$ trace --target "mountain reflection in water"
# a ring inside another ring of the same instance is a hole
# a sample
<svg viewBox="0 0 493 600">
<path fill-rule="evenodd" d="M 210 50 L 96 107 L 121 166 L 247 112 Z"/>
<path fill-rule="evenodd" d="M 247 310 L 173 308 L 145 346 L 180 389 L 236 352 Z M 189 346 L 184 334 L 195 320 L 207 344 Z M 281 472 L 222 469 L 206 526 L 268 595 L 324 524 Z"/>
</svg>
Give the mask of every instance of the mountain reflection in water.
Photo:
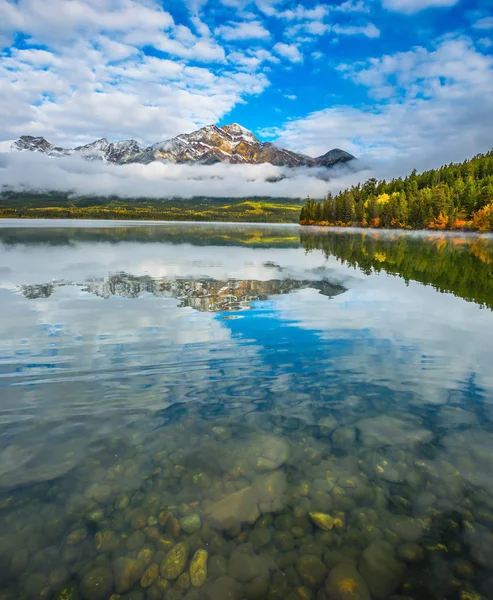
<svg viewBox="0 0 493 600">
<path fill-rule="evenodd" d="M 315 231 L 290 227 L 188 226 L 62 227 L 6 224 L 0 231 L 0 598 L 64 600 L 294 600 L 385 599 L 465 600 L 493 598 L 493 345 L 492 244 L 487 238 Z"/>
<path fill-rule="evenodd" d="M 232 280 L 220 281 L 209 279 L 198 279 L 194 280 L 178 279 L 169 280 L 147 276 L 138 277 L 121 273 L 111 275 L 102 281 L 89 282 L 82 286 L 84 290 L 104 298 L 115 296 L 127 298 L 138 298 L 147 293 L 160 297 L 168 297 L 180 300 L 179 307 L 189 307 L 202 312 L 213 312 L 234 311 L 251 309 L 254 301 L 267 300 L 269 296 L 287 294 L 295 290 L 310 288 L 316 289 L 323 295 L 331 297 L 344 292 L 344 287 L 327 281 L 293 280 L 269 280 L 265 281 L 247 280 Z M 54 284 L 34 284 L 21 286 L 22 294 L 28 299 L 46 298 L 55 293 L 58 286 Z"/>
</svg>

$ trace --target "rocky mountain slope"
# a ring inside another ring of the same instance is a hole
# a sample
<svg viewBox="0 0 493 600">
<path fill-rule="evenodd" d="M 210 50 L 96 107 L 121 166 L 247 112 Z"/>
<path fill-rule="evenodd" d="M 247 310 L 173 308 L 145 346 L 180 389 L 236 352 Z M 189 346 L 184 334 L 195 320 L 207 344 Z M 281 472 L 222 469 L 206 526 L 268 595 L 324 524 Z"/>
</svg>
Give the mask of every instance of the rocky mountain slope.
<svg viewBox="0 0 493 600">
<path fill-rule="evenodd" d="M 252 132 L 235 123 L 220 127 L 210 125 L 189 134 L 183 134 L 169 140 L 157 143 L 148 147 L 144 147 L 134 140 L 111 142 L 103 138 L 89 144 L 71 149 L 65 149 L 52 144 L 42 137 L 22 136 L 17 140 L 9 144 L 2 143 L 2 151 L 29 151 L 43 153 L 53 157 L 60 157 L 78 155 L 88 160 L 99 160 L 119 165 L 133 163 L 147 164 L 156 161 L 179 163 L 191 163 L 212 164 L 220 162 L 227 162 L 235 164 L 256 164 L 269 163 L 278 166 L 298 167 L 302 166 L 313 167 L 317 166 L 328 167 L 355 159 L 352 155 L 340 149 L 334 149 L 319 157 L 313 158 L 280 148 L 271 143 L 259 141 Z"/>
</svg>

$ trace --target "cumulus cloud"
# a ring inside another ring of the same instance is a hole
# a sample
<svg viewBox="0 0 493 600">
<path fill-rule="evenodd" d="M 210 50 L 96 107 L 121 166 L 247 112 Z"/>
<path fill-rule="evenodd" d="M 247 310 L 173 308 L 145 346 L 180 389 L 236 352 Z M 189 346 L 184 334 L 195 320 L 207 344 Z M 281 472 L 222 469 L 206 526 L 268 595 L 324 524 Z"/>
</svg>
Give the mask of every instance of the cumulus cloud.
<svg viewBox="0 0 493 600">
<path fill-rule="evenodd" d="M 299 63 L 303 62 L 303 56 L 300 51 L 296 44 L 288 44 L 279 42 L 274 45 L 273 49 L 276 53 L 294 63 Z"/>
<path fill-rule="evenodd" d="M 413 168 L 424 169 L 467 158 L 479 152 L 489 151 L 493 144 L 493 125 L 491 119 L 493 108 L 493 57 L 478 52 L 469 38 L 444 39 L 432 51 L 418 46 L 413 50 L 343 67 L 346 76 L 354 82 L 367 88 L 368 92 L 378 100 L 374 103 L 359 107 L 341 105 L 314 112 L 305 118 L 290 121 L 282 128 L 262 132 L 277 138 L 280 145 L 315 156 L 324 152 L 326 147 L 341 147 L 371 164 L 379 176 L 403 175 Z"/>
<path fill-rule="evenodd" d="M 474 29 L 484 30 L 493 29 L 493 16 L 489 16 L 478 19 L 473 25 Z"/>
<path fill-rule="evenodd" d="M 8 140 L 24 134 L 43 135 L 63 146 L 86 143 L 103 135 L 111 139 L 134 138 L 146 144 L 218 121 L 251 94 L 261 94 L 270 82 L 260 68 L 270 54 L 253 56 L 250 49 L 235 52 L 221 45 L 198 15 L 190 17 L 188 25 L 177 23 L 156 0 L 20 0 L 0 0 L 0 103 L 3 117 L 1 137 Z M 270 36 L 260 22 L 246 22 L 230 25 L 229 40 Z M 8 46 L 19 32 L 27 39 L 22 48 Z M 279 60 L 272 55 L 271 62 Z"/>
<path fill-rule="evenodd" d="M 79 195 L 92 195 L 107 196 L 113 194 L 123 198 L 140 197 L 160 198 L 206 196 L 225 198 L 262 196 L 304 198 L 307 194 L 321 199 L 329 190 L 337 191 L 356 181 L 359 175 L 354 172 L 359 166 L 343 166 L 329 170 L 324 168 L 293 168 L 279 167 L 267 163 L 260 165 L 236 165 L 223 163 L 207 166 L 155 162 L 147 164 L 112 165 L 100 162 L 90 162 L 79 157 L 51 158 L 42 154 L 27 152 L 0 153 L 0 189 L 47 191 L 64 191 Z"/>
<path fill-rule="evenodd" d="M 208 67 L 190 66 L 184 61 L 146 56 L 137 48 L 114 42 L 102 34 L 92 42 L 80 40 L 59 53 L 36 49 L 22 50 L 14 49 L 0 61 L 0 102 L 4 119 L 3 136 L 10 139 L 27 133 L 49 137 L 62 146 L 85 143 L 104 135 L 112 139 L 135 138 L 144 143 L 155 142 L 217 121 L 248 95 L 261 93 L 269 84 L 266 74 L 257 72 L 262 61 L 259 57 L 248 73 L 234 64 L 215 70 Z"/>
</svg>

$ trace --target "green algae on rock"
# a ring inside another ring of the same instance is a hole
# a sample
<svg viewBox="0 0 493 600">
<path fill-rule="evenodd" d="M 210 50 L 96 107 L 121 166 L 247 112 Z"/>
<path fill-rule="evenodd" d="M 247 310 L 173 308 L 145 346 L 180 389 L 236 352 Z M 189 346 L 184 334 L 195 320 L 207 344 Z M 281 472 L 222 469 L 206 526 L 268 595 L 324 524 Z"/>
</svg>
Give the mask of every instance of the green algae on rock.
<svg viewBox="0 0 493 600">
<path fill-rule="evenodd" d="M 367 584 L 363 578 L 353 565 L 347 562 L 341 562 L 331 570 L 325 582 L 325 590 L 328 600 L 371 600 Z"/>
<path fill-rule="evenodd" d="M 189 552 L 189 548 L 187 544 L 183 542 L 179 542 L 168 553 L 161 564 L 160 569 L 160 573 L 165 579 L 174 580 L 178 578 L 184 570 L 187 562 Z"/>
<path fill-rule="evenodd" d="M 195 553 L 191 561 L 190 566 L 190 574 L 191 584 L 195 587 L 201 587 L 205 582 L 207 578 L 207 570 L 208 552 L 202 549 L 198 549 Z"/>
</svg>

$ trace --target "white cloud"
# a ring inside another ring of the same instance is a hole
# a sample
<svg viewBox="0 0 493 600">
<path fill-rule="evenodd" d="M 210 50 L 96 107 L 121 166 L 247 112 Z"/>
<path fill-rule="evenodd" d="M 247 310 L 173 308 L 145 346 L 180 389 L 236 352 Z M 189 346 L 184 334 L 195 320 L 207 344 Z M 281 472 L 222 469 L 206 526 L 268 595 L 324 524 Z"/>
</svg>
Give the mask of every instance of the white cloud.
<svg viewBox="0 0 493 600">
<path fill-rule="evenodd" d="M 239 22 L 221 26 L 216 29 L 215 33 L 227 41 L 236 40 L 248 40 L 257 39 L 264 40 L 270 37 L 269 31 L 258 21 L 252 22 Z"/>
<path fill-rule="evenodd" d="M 383 7 L 389 10 L 406 14 L 412 14 L 428 8 L 441 8 L 454 6 L 460 0 L 382 0 Z"/>
<path fill-rule="evenodd" d="M 51 46 L 79 38 L 82 34 L 86 37 L 99 31 L 120 32 L 132 29 L 141 36 L 170 29 L 174 24 L 174 19 L 155 2 L 141 3 L 134 0 L 64 0 L 20 0 L 14 3 L 8 0 L 0 0 L 0 31 L 13 37 L 16 32 L 20 31 L 29 36 L 39 43 L 45 43 Z"/>
<path fill-rule="evenodd" d="M 297 96 L 293 94 L 284 94 L 284 96 L 285 98 L 293 101 L 297 99 Z"/>
<path fill-rule="evenodd" d="M 455 160 L 461 160 L 490 149 L 493 144 L 493 57 L 481 54 L 467 38 L 445 39 L 432 51 L 418 47 L 411 51 L 374 59 L 364 64 L 347 66 L 347 76 L 357 83 L 366 86 L 370 94 L 376 97 L 389 96 L 386 100 L 363 107 L 337 106 L 313 113 L 306 118 L 290 121 L 282 128 L 269 133 L 278 136 L 279 144 L 314 156 L 323 153 L 327 147 L 339 147 L 361 158 L 363 162 L 371 164 L 378 176 L 403 175 L 413 168 L 424 169 L 437 166 Z"/>
<path fill-rule="evenodd" d="M 303 56 L 300 51 L 297 45 L 293 44 L 287 44 L 279 42 L 274 45 L 273 49 L 276 53 L 294 63 L 299 63 L 303 62 Z"/>
<path fill-rule="evenodd" d="M 340 12 L 353 13 L 351 12 L 368 13 L 372 12 L 370 6 L 361 0 L 347 0 L 339 5 L 332 9 Z"/>
<path fill-rule="evenodd" d="M 478 39 L 477 43 L 487 49 L 493 46 L 493 40 L 485 37 L 486 38 L 482 38 Z"/>
<path fill-rule="evenodd" d="M 354 171 L 344 166 L 328 171 L 322 168 L 304 168 L 294 169 L 275 166 L 267 163 L 262 165 L 236 165 L 220 163 L 211 166 L 178 164 L 154 162 L 148 165 L 134 164 L 118 166 L 97 162 L 90 162 L 78 157 L 52 158 L 42 154 L 26 152 L 0 153 L 0 190 L 3 185 L 9 189 L 57 190 L 92 195 L 106 195 L 115 194 L 122 197 L 189 197 L 206 195 L 220 197 L 242 197 L 265 196 L 303 198 L 308 194 L 314 197 L 324 197 L 330 186 L 344 186 L 354 181 Z"/>
<path fill-rule="evenodd" d="M 476 29 L 484 30 L 493 29 L 493 16 L 487 16 L 489 17 L 484 17 L 477 20 L 472 26 Z"/>
<path fill-rule="evenodd" d="M 328 14 L 330 10 L 328 6 L 319 5 L 312 8 L 303 7 L 300 3 L 297 7 L 279 12 L 276 16 L 283 19 L 290 20 L 321 20 Z"/>
<path fill-rule="evenodd" d="M 358 26 L 344 25 L 340 25 L 336 24 L 331 27 L 332 31 L 337 34 L 342 35 L 363 35 L 369 38 L 376 38 L 380 37 L 380 32 L 378 28 L 372 23 L 367 23 L 369 24 Z"/>
<path fill-rule="evenodd" d="M 260 94 L 270 84 L 262 69 L 263 62 L 276 63 L 279 59 L 266 50 L 242 50 L 230 59 L 211 34 L 207 25 L 196 16 L 190 20 L 195 31 L 184 25 L 179 25 L 153 0 L 103 0 L 65 1 L 55 0 L 20 0 L 16 3 L 0 0 L 0 13 L 4 10 L 0 28 L 7 36 L 19 31 L 30 37 L 33 43 L 45 45 L 44 51 L 37 47 L 0 52 L 0 99 L 4 124 L 0 138 L 9 139 L 25 134 L 42 135 L 61 145 L 78 145 L 104 136 L 110 139 L 135 138 L 144 143 L 152 143 L 217 121 L 251 94 Z M 154 48 L 153 57 L 143 52 L 143 46 Z M 197 66 L 197 62 L 207 64 L 207 68 Z"/>
</svg>

